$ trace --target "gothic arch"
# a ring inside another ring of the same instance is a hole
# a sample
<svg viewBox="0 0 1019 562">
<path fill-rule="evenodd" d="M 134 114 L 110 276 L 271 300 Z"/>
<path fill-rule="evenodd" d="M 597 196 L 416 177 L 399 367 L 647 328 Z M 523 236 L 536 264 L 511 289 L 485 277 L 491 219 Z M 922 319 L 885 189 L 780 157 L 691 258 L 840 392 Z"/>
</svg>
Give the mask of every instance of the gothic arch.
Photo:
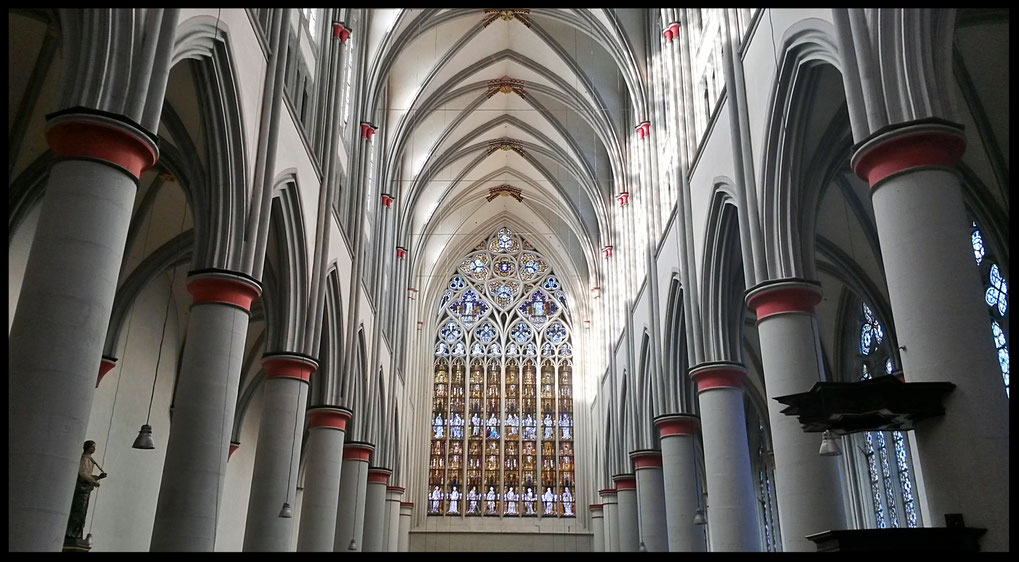
<svg viewBox="0 0 1019 562">
<path fill-rule="evenodd" d="M 194 93 L 205 135 L 206 153 L 194 160 L 198 166 L 194 190 L 197 246 L 195 268 L 237 269 L 241 251 L 248 194 L 246 149 L 242 127 L 244 115 L 241 107 L 238 83 L 228 25 L 217 18 L 201 15 L 179 22 L 171 65 L 171 73 L 181 64 L 187 65 L 194 81 Z M 194 146 L 198 139 L 191 139 L 185 127 L 181 126 L 173 137 L 175 143 Z M 166 105 L 171 105 L 174 100 L 166 99 Z"/>
<path fill-rule="evenodd" d="M 841 99 L 833 111 L 845 116 L 847 129 L 848 125 L 838 54 L 831 24 L 817 19 L 805 19 L 790 27 L 783 38 L 779 66 L 771 94 L 766 129 L 762 190 L 762 226 L 768 272 L 758 272 L 758 280 L 809 276 L 812 265 L 805 257 L 804 246 L 811 246 L 812 224 L 805 228 L 803 222 L 811 218 L 823 186 L 803 186 L 803 173 L 812 171 L 809 155 L 823 153 L 832 146 L 818 147 L 809 143 L 818 141 L 820 111 L 816 105 Z M 838 131 L 842 127 L 827 121 L 822 129 Z M 849 136 L 837 135 L 830 142 L 849 141 Z M 839 75 L 836 82 L 828 73 L 834 71 Z"/>
<path fill-rule="evenodd" d="M 739 230 L 739 216 L 731 183 L 718 183 L 711 201 L 706 229 L 703 275 L 703 316 L 706 322 L 704 333 L 707 337 L 706 346 L 706 359 L 710 361 L 741 361 L 743 321 L 746 312 L 743 300 L 745 285 L 743 254 Z"/>
</svg>

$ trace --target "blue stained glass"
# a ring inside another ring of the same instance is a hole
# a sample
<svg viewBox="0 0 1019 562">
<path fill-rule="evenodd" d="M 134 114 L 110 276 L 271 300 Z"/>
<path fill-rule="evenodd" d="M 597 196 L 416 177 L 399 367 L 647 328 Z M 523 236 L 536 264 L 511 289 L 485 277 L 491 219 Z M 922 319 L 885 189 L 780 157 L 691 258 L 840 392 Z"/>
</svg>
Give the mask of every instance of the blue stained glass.
<svg viewBox="0 0 1019 562">
<path fill-rule="evenodd" d="M 489 354 L 493 356 L 497 356 L 501 355 L 501 347 L 499 343 L 494 343 L 490 346 L 489 350 Z"/>
<path fill-rule="evenodd" d="M 881 479 L 879 477 L 873 444 L 873 434 L 870 432 L 865 432 L 865 453 L 868 463 L 868 469 L 870 480 L 872 502 L 878 528 L 887 528 L 884 512 L 884 507 L 880 484 Z"/>
<path fill-rule="evenodd" d="M 559 289 L 560 287 L 558 280 L 553 276 L 549 276 L 543 284 L 542 287 L 547 290 L 552 290 Z"/>
<path fill-rule="evenodd" d="M 881 462 L 882 479 L 884 484 L 888 511 L 888 518 L 893 528 L 898 528 L 898 520 L 896 504 L 896 499 L 893 491 L 890 467 L 885 439 L 882 432 L 876 433 L 877 449 Z"/>
<path fill-rule="evenodd" d="M 531 356 L 535 356 L 537 353 L 537 348 L 533 342 L 526 343 L 525 351 L 526 355 Z"/>
<path fill-rule="evenodd" d="M 448 354 L 448 348 L 445 342 L 440 341 L 437 345 L 435 355 L 438 356 L 442 356 Z"/>
<path fill-rule="evenodd" d="M 456 323 L 451 320 L 449 320 L 439 333 L 448 343 L 452 343 L 462 337 L 462 331 Z"/>
<path fill-rule="evenodd" d="M 910 467 L 908 461 L 908 455 L 904 437 L 901 432 L 893 432 L 893 439 L 896 456 L 896 461 L 903 500 L 903 506 L 906 512 L 907 527 L 913 528 L 917 527 L 918 521 L 914 497 L 912 491 L 912 483 L 910 477 Z"/>
<path fill-rule="evenodd" d="M 561 322 L 555 322 L 549 326 L 545 333 L 546 338 L 554 344 L 561 344 L 567 337 L 567 333 L 565 328 Z"/>
<path fill-rule="evenodd" d="M 980 231 L 976 229 L 976 223 L 973 223 L 974 231 L 971 236 L 971 241 L 977 265 L 980 265 L 985 254 L 985 251 Z"/>
<path fill-rule="evenodd" d="M 484 347 L 480 341 L 476 341 L 473 345 L 471 351 L 471 356 L 477 356 L 484 355 L 485 353 Z"/>
<path fill-rule="evenodd" d="M 560 355 L 566 357 L 572 356 L 572 349 L 569 342 L 562 345 L 559 349 Z"/>
<path fill-rule="evenodd" d="M 472 289 L 467 289 L 458 301 L 449 306 L 449 311 L 457 316 L 464 325 L 469 327 L 479 320 L 490 309 L 489 305 L 480 299 L 478 294 Z"/>
<path fill-rule="evenodd" d="M 453 355 L 462 356 L 466 354 L 466 349 L 464 343 L 461 341 L 455 343 L 453 350 Z"/>
<path fill-rule="evenodd" d="M 569 311 L 569 308 L 567 304 L 567 299 L 565 293 L 561 291 L 556 291 L 555 296 L 563 306 L 563 310 Z"/>
<path fill-rule="evenodd" d="M 527 342 L 532 336 L 532 330 L 528 325 L 522 322 L 518 322 L 511 331 L 511 336 L 521 345 Z"/>
<path fill-rule="evenodd" d="M 548 321 L 550 317 L 558 312 L 558 307 L 555 303 L 547 294 L 540 290 L 534 292 L 531 296 L 523 301 L 518 308 L 519 312 L 526 318 L 539 327 Z"/>
<path fill-rule="evenodd" d="M 443 310 L 447 302 L 452 298 L 455 293 L 455 291 L 451 289 L 447 289 L 444 294 L 441 298 L 438 308 L 439 311 Z"/>
<path fill-rule="evenodd" d="M 519 243 L 514 237 L 514 235 L 510 228 L 506 227 L 502 227 L 497 233 L 490 246 L 490 250 L 498 252 L 511 252 L 519 249 Z"/>
<path fill-rule="evenodd" d="M 542 356 L 548 357 L 554 355 L 554 349 L 550 342 L 546 342 L 542 347 Z"/>
<path fill-rule="evenodd" d="M 455 291 L 462 289 L 466 284 L 466 282 L 459 275 L 455 275 L 450 281 L 449 288 Z"/>
<path fill-rule="evenodd" d="M 872 328 L 869 324 L 865 324 L 862 329 L 860 341 L 861 341 L 860 345 L 862 355 L 869 355 L 872 349 L 872 337 L 871 332 Z"/>
<path fill-rule="evenodd" d="M 985 296 L 985 301 L 988 306 L 997 309 L 999 315 L 1004 316 L 1007 310 L 1007 285 L 1004 279 L 1001 275 L 997 264 L 991 266 L 989 277 L 990 286 L 986 291 Z"/>
<path fill-rule="evenodd" d="M 891 358 L 887 358 L 885 364 L 885 370 L 886 374 L 891 375 L 894 371 L 894 364 Z"/>
<path fill-rule="evenodd" d="M 487 344 L 491 343 L 495 338 L 496 334 L 495 330 L 490 323 L 486 323 L 478 328 L 475 334 L 478 339 L 484 343 Z"/>
<path fill-rule="evenodd" d="M 519 354 L 517 343 L 511 342 L 506 346 L 506 356 L 515 356 Z"/>
</svg>

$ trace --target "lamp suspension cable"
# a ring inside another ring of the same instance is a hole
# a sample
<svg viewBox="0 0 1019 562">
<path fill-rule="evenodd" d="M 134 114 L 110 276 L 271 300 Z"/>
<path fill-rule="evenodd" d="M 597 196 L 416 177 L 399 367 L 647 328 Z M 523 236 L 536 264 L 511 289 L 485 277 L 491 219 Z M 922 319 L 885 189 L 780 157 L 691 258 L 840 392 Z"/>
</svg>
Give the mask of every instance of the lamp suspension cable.
<svg viewBox="0 0 1019 562">
<path fill-rule="evenodd" d="M 297 396 L 295 407 L 295 419 L 292 432 L 293 438 L 291 446 L 290 462 L 288 468 L 288 481 L 283 504 L 279 516 L 281 518 L 292 518 L 293 516 L 291 507 L 289 503 L 289 495 L 292 485 L 294 450 L 296 449 L 298 441 L 297 430 L 300 415 L 301 387 L 299 381 L 296 394 Z"/>
<path fill-rule="evenodd" d="M 151 427 L 150 423 L 151 413 L 161 360 L 161 356 L 165 340 L 166 326 L 168 321 L 169 309 L 173 295 L 173 288 L 176 276 L 176 265 L 171 261 L 170 267 L 172 267 L 167 297 L 164 309 L 164 316 L 154 375 L 145 423 L 141 428 L 138 436 L 131 447 L 137 449 L 150 450 L 155 448 L 151 433 Z M 183 200 L 183 211 L 177 239 L 177 250 L 179 251 L 188 212 L 186 195 Z M 171 260 L 177 257 L 176 252 L 171 255 Z M 155 216 L 150 216 L 150 221 L 154 220 Z"/>
</svg>

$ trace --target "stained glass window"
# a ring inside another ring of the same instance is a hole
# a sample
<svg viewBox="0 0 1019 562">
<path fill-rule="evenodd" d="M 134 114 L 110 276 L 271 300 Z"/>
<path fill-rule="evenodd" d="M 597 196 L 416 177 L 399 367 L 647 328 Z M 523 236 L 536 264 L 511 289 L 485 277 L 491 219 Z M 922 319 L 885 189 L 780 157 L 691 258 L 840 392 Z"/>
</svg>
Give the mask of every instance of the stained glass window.
<svg viewBox="0 0 1019 562">
<path fill-rule="evenodd" d="M 869 432 L 863 432 L 862 443 L 858 449 L 864 457 L 863 470 L 866 475 L 867 495 L 872 508 L 874 526 L 880 528 L 918 527 L 919 519 L 912 475 L 911 459 L 907 440 L 902 432 Z M 863 303 L 860 310 L 859 352 L 861 361 L 859 380 L 870 380 L 875 373 L 879 376 L 892 375 L 895 371 L 895 363 L 891 356 L 885 333 L 877 316 L 867 304 Z"/>
<path fill-rule="evenodd" d="M 981 272 L 985 287 L 984 300 L 988 307 L 991 318 L 991 331 L 1007 396 L 1009 396 L 1009 362 L 1008 339 L 1008 304 L 1007 283 L 1001 270 L 984 244 L 982 236 L 976 223 L 974 221 L 971 241 L 976 262 Z"/>
<path fill-rule="evenodd" d="M 436 308 L 439 320 L 436 335 L 427 514 L 436 516 L 485 517 L 575 517 L 575 474 L 571 323 L 562 284 L 540 253 L 509 227 L 502 227 L 459 262 Z"/>
</svg>

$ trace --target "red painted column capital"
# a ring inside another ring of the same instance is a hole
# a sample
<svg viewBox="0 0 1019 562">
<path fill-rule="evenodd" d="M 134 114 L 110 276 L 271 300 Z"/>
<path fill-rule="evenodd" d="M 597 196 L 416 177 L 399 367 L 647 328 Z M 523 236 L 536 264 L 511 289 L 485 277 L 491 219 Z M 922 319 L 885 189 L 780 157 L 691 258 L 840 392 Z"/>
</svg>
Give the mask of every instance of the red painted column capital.
<svg viewBox="0 0 1019 562">
<path fill-rule="evenodd" d="M 261 285 L 255 280 L 247 275 L 225 270 L 213 269 L 190 271 L 187 281 L 187 288 L 193 297 L 193 304 L 216 303 L 238 307 L 249 313 L 252 303 L 261 295 Z"/>
<path fill-rule="evenodd" d="M 155 139 L 140 127 L 119 116 L 85 108 L 74 108 L 47 115 L 46 139 L 57 158 L 76 158 L 97 160 L 111 164 L 129 173 L 137 180 L 144 171 L 154 166 L 158 159 L 158 150 Z"/>
<path fill-rule="evenodd" d="M 387 486 L 387 492 L 392 492 L 401 495 L 405 492 L 405 488 L 403 487 L 389 485 L 391 486 Z"/>
<path fill-rule="evenodd" d="M 603 510 L 603 504 L 590 504 L 588 508 L 592 511 L 598 510 L 599 511 Z"/>
<path fill-rule="evenodd" d="M 345 431 L 346 426 L 352 419 L 353 414 L 351 410 L 342 407 L 328 406 L 313 406 L 307 410 L 308 423 L 309 429 L 314 428 L 330 428 Z"/>
<path fill-rule="evenodd" d="M 612 477 L 612 479 L 616 485 L 616 491 L 623 491 L 636 490 L 636 479 L 635 475 L 631 473 L 619 474 Z"/>
<path fill-rule="evenodd" d="M 367 480 L 368 484 L 381 484 L 386 485 L 388 490 L 389 479 L 391 476 L 393 471 L 389 469 L 380 467 L 370 467 L 368 471 Z"/>
<path fill-rule="evenodd" d="M 659 450 L 646 449 L 648 450 L 637 450 L 630 453 L 630 457 L 634 464 L 635 470 L 639 470 L 649 468 L 662 468 L 662 452 Z"/>
<path fill-rule="evenodd" d="M 690 370 L 690 376 L 698 386 L 698 393 L 717 388 L 741 388 L 747 375 L 744 367 L 736 362 L 718 362 L 704 363 L 695 367 Z"/>
<path fill-rule="evenodd" d="M 263 355 L 262 362 L 267 378 L 287 378 L 296 379 L 308 383 L 311 375 L 318 369 L 318 362 L 310 357 L 294 353 L 280 352 L 282 353 L 268 353 Z"/>
<path fill-rule="evenodd" d="M 822 299 L 822 290 L 819 283 L 807 280 L 794 278 L 763 282 L 752 288 L 746 293 L 746 302 L 749 308 L 755 312 L 759 321 L 773 315 L 793 312 L 806 313 L 814 313 L 814 308 Z"/>
<path fill-rule="evenodd" d="M 402 502 L 401 500 L 401 508 L 412 508 L 414 507 L 414 503 L 412 502 Z"/>
<path fill-rule="evenodd" d="M 343 460 L 358 460 L 368 463 L 375 449 L 374 445 L 364 442 L 349 442 L 344 445 L 343 452 Z"/>
<path fill-rule="evenodd" d="M 965 150 L 965 138 L 961 125 L 933 118 L 899 124 L 882 128 L 857 145 L 850 164 L 858 176 L 868 182 L 872 189 L 889 177 L 911 169 L 936 167 L 955 168 Z"/>
<path fill-rule="evenodd" d="M 602 496 L 614 496 L 618 493 L 616 488 L 607 488 L 599 491 L 599 495 Z"/>
<path fill-rule="evenodd" d="M 677 435 L 687 435 L 696 436 L 700 429 L 700 421 L 697 416 L 685 414 L 666 414 L 654 418 L 653 423 L 658 429 L 662 438 Z"/>
<path fill-rule="evenodd" d="M 98 387 L 104 377 L 115 367 L 118 360 L 116 357 L 103 355 L 101 360 L 96 385 L 96 389 Z"/>
</svg>

